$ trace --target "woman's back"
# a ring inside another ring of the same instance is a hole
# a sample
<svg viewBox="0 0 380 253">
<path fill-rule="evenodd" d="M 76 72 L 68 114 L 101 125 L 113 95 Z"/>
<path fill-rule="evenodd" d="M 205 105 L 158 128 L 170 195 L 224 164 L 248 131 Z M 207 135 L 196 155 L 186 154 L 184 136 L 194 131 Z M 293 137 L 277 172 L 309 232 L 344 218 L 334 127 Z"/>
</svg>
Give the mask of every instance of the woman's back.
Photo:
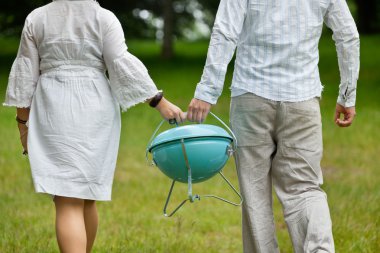
<svg viewBox="0 0 380 253">
<path fill-rule="evenodd" d="M 103 37 L 110 25 L 117 19 L 111 12 L 100 7 L 98 3 L 94 1 L 61 1 L 57 0 L 33 11 L 28 17 L 26 22 L 31 36 L 35 39 L 40 59 L 40 70 L 44 72 L 63 65 L 74 65 L 88 66 L 104 70 L 105 68 L 103 57 Z"/>
</svg>

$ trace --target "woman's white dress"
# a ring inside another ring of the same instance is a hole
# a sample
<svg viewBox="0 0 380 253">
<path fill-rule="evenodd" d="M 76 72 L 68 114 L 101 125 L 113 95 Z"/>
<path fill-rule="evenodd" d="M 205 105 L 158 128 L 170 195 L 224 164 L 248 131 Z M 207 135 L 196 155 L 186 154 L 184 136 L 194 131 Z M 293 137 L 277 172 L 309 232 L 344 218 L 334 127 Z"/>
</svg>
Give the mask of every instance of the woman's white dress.
<svg viewBox="0 0 380 253">
<path fill-rule="evenodd" d="M 112 12 L 102 8 L 93 0 L 57 0 L 33 11 L 27 18 L 22 34 L 19 51 L 10 73 L 5 104 L 6 106 L 31 107 L 29 122 L 28 147 L 34 185 L 36 191 L 53 195 L 95 200 L 110 200 L 119 144 L 120 130 L 120 107 L 124 110 L 153 96 L 158 92 L 145 67 L 140 61 L 128 52 L 125 44 L 123 31 L 119 22 Z M 107 69 L 109 76 L 109 81 L 105 73 Z"/>
</svg>

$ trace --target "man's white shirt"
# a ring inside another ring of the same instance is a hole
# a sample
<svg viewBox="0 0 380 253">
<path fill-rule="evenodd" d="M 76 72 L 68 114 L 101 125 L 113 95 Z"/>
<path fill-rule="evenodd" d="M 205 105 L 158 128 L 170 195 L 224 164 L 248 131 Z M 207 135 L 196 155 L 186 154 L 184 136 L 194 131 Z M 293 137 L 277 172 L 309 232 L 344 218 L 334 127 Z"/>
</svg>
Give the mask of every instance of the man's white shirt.
<svg viewBox="0 0 380 253">
<path fill-rule="evenodd" d="M 359 35 L 354 21 L 345 0 L 310 0 L 306 1 L 296 0 L 281 1 L 273 0 L 221 0 L 211 37 L 205 68 L 200 82 L 197 86 L 195 93 L 195 98 L 214 104 L 222 93 L 227 67 L 233 56 L 236 48 L 236 58 L 231 88 L 233 97 L 249 92 L 271 100 L 295 102 L 304 101 L 314 97 L 320 97 L 323 89 L 320 79 L 318 67 L 319 58 L 318 45 L 324 22 L 333 32 L 333 38 L 336 44 L 341 81 L 339 88 L 338 103 L 346 107 L 354 106 L 356 98 L 356 88 L 359 71 Z"/>
</svg>

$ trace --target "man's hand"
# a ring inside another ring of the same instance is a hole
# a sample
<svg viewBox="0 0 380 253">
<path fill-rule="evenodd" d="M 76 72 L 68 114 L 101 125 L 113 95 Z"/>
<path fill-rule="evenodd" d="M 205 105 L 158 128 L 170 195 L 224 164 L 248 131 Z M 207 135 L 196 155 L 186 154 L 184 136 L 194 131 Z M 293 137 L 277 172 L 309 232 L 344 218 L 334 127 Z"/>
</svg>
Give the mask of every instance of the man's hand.
<svg viewBox="0 0 380 253">
<path fill-rule="evenodd" d="M 176 119 L 177 122 L 180 123 L 184 122 L 186 120 L 186 116 L 182 110 L 178 107 L 170 102 L 164 98 L 162 98 L 158 105 L 157 104 L 156 108 L 160 113 L 161 115 L 165 120 Z"/>
<path fill-rule="evenodd" d="M 204 121 L 210 110 L 212 105 L 210 103 L 197 99 L 194 98 L 189 105 L 187 115 L 187 119 L 192 122 L 196 122 L 200 123 Z"/>
<path fill-rule="evenodd" d="M 334 120 L 336 124 L 340 127 L 347 127 L 351 126 L 352 123 L 356 114 L 356 112 L 355 107 L 348 107 L 346 108 L 339 104 L 337 104 L 336 107 L 335 115 Z M 343 115 L 343 119 L 341 119 L 341 115 Z"/>
</svg>

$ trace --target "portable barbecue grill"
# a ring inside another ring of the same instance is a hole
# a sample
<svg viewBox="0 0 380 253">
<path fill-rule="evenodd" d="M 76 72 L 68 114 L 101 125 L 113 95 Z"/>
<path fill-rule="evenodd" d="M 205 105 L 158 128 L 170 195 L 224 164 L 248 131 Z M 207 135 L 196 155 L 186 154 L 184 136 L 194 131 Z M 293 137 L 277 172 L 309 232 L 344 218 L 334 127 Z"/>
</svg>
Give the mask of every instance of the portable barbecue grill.
<svg viewBox="0 0 380 253">
<path fill-rule="evenodd" d="M 157 166 L 165 175 L 172 179 L 172 183 L 163 210 L 165 217 L 171 217 L 188 201 L 192 203 L 196 200 L 203 198 L 214 198 L 239 207 L 242 203 L 242 198 L 240 194 L 223 174 L 221 171 L 228 160 L 233 154 L 236 148 L 236 139 L 230 128 L 214 114 L 210 112 L 229 132 L 222 128 L 214 125 L 202 124 L 196 124 L 181 126 L 173 122 L 177 126 L 156 136 L 157 133 L 165 121 L 164 120 L 159 124 L 147 146 L 146 153 L 147 160 L 149 151 L 153 157 L 153 164 Z M 192 184 L 202 182 L 211 178 L 218 173 L 241 200 L 239 204 L 214 195 L 203 195 L 193 194 L 192 189 Z M 168 214 L 167 209 L 174 186 L 177 181 L 188 184 L 188 198 L 182 201 L 173 211 Z"/>
</svg>

